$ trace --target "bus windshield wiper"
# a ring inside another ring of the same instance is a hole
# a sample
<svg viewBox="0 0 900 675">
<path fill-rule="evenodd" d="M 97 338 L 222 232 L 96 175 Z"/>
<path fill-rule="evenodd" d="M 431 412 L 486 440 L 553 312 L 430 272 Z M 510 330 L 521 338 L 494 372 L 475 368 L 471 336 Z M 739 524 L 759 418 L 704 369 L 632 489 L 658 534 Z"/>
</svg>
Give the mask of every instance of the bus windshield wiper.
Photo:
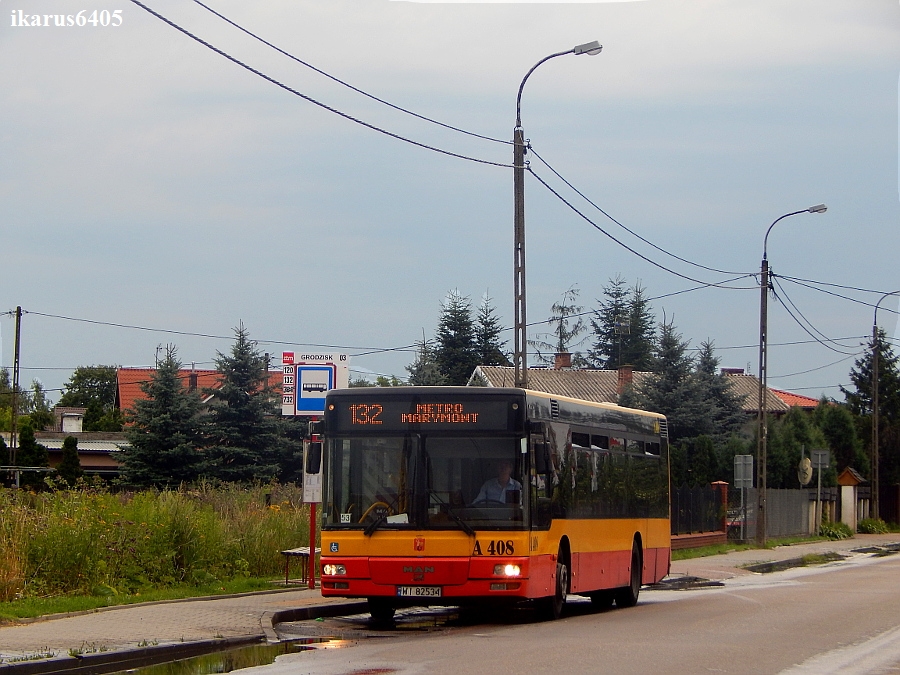
<svg viewBox="0 0 900 675">
<path fill-rule="evenodd" d="M 365 527 L 364 531 L 364 535 L 371 536 L 375 530 L 383 524 L 387 519 L 387 514 L 382 514 L 377 517 L 369 524 Z"/>
<path fill-rule="evenodd" d="M 472 527 L 458 516 L 454 511 L 454 507 L 445 502 L 435 490 L 429 488 L 428 490 L 429 494 L 435 497 L 439 503 L 447 508 L 447 513 L 460 527 L 464 532 L 470 536 L 475 536 L 475 532 Z"/>
</svg>

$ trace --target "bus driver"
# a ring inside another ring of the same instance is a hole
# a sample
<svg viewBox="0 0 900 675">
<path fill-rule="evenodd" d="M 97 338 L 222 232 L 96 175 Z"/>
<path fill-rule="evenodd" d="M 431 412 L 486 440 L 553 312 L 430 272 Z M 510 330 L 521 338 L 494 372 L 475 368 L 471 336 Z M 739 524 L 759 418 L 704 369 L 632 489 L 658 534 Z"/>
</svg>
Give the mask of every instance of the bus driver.
<svg viewBox="0 0 900 675">
<path fill-rule="evenodd" d="M 507 503 L 507 492 L 512 491 L 520 491 L 522 488 L 521 483 L 511 477 L 511 474 L 513 466 L 511 460 L 501 459 L 498 463 L 498 477 L 489 479 L 483 484 L 478 495 L 473 503 L 480 503 L 491 502 L 505 504 Z"/>
</svg>

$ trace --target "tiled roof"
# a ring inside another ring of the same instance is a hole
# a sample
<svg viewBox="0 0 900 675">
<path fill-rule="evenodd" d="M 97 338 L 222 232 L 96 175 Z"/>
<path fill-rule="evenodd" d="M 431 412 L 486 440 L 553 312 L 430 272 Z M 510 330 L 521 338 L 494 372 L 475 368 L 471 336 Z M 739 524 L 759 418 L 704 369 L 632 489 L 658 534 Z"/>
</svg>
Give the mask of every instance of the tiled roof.
<svg viewBox="0 0 900 675">
<path fill-rule="evenodd" d="M 120 368 L 117 372 L 117 407 L 124 412 L 133 408 L 134 400 L 146 398 L 140 387 L 141 383 L 150 382 L 156 369 Z M 205 389 L 215 389 L 221 386 L 220 373 L 215 370 L 197 370 L 181 369 L 179 373 L 179 377 L 187 389 L 191 380 L 192 373 L 197 375 L 197 387 L 198 395 Z M 283 373 L 279 371 L 269 371 L 269 386 L 279 392 L 283 381 Z"/>
<path fill-rule="evenodd" d="M 528 369 L 528 388 L 560 396 L 564 396 L 597 402 L 607 402 L 614 403 L 618 401 L 617 385 L 618 381 L 618 371 L 613 370 L 567 369 L 538 369 Z M 506 366 L 480 366 L 475 370 L 487 381 L 488 386 L 503 387 L 512 387 L 514 382 L 514 368 Z M 639 383 L 649 374 L 644 372 L 634 372 L 633 376 L 635 385 Z"/>
<path fill-rule="evenodd" d="M 561 396 L 565 396 L 598 402 L 617 402 L 618 371 L 614 370 L 544 369 L 528 369 L 528 388 Z M 744 395 L 742 409 L 747 414 L 756 414 L 758 410 L 758 399 L 759 381 L 754 375 L 736 374 L 726 374 L 735 394 Z M 502 387 L 512 387 L 514 383 L 514 368 L 505 366 L 479 366 L 474 373 L 483 377 L 489 386 Z M 785 402 L 779 395 L 789 393 L 768 389 L 766 400 L 766 408 L 770 413 L 779 414 L 788 412 L 791 405 L 801 405 Z M 638 371 L 633 373 L 633 384 L 638 387 L 650 373 Z M 806 397 L 796 397 L 805 401 L 815 401 Z"/>
<path fill-rule="evenodd" d="M 759 410 L 759 390 L 760 382 L 758 378 L 752 375 L 744 374 L 725 374 L 731 383 L 731 388 L 734 393 L 744 396 L 742 407 L 743 411 L 747 413 L 757 414 Z M 768 388 L 765 401 L 766 409 L 769 413 L 777 414 L 786 413 L 791 407 L 775 394 L 774 390 Z"/>
<path fill-rule="evenodd" d="M 813 409 L 817 407 L 820 401 L 817 399 L 781 390 L 769 388 L 770 390 L 790 407 L 799 407 L 805 409 Z"/>
</svg>

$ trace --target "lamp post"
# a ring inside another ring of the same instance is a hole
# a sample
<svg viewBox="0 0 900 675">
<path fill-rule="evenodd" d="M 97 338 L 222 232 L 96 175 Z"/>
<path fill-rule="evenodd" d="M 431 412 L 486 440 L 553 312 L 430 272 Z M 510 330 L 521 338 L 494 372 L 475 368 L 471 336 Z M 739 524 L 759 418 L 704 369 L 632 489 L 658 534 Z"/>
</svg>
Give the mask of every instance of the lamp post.
<svg viewBox="0 0 900 675">
<path fill-rule="evenodd" d="M 871 455 L 872 467 L 871 475 L 872 479 L 871 495 L 872 503 L 871 517 L 879 519 L 879 388 L 880 337 L 877 330 L 877 311 L 882 301 L 889 296 L 900 294 L 900 290 L 892 292 L 885 293 L 876 304 L 873 319 L 872 346 L 872 447 Z"/>
<path fill-rule="evenodd" d="M 769 269 L 767 257 L 767 239 L 773 227 L 780 221 L 788 217 L 804 213 L 823 213 L 828 209 L 824 203 L 801 210 L 785 214 L 776 219 L 768 228 L 765 235 L 760 277 L 761 292 L 760 303 L 759 377 L 758 406 L 758 450 L 757 454 L 758 490 L 758 500 L 756 534 L 757 543 L 763 547 L 766 542 L 767 514 L 766 510 L 767 434 L 766 411 L 767 381 L 767 294 L 769 287 Z"/>
<path fill-rule="evenodd" d="M 568 54 L 582 54 L 595 55 L 601 53 L 602 47 L 596 40 L 567 50 L 549 55 L 537 62 L 527 73 L 519 86 L 516 105 L 517 113 L 513 142 L 514 146 L 514 292 L 515 317 L 514 360 L 514 387 L 527 387 L 527 367 L 526 356 L 527 344 L 525 282 L 525 233 L 524 200 L 525 142 L 520 113 L 522 92 L 528 78 L 536 68 L 549 59 Z"/>
</svg>

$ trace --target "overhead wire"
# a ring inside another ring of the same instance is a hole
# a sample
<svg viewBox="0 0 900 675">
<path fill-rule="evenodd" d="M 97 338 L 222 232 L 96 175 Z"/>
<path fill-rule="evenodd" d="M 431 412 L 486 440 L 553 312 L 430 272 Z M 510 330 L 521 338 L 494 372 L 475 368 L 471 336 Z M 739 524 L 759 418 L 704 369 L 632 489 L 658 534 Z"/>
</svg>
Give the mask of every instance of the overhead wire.
<svg viewBox="0 0 900 675">
<path fill-rule="evenodd" d="M 552 166 L 529 144 L 529 150 L 533 154 L 555 175 L 566 185 L 607 218 L 633 236 L 657 250 L 681 262 L 709 271 L 723 274 L 747 276 L 745 272 L 721 270 L 697 263 L 679 256 L 655 244 L 625 225 L 602 208 L 577 188 L 568 180 L 564 177 Z"/>
<path fill-rule="evenodd" d="M 246 70 L 296 96 L 325 110 L 357 124 L 387 136 L 415 146 L 445 155 L 477 163 L 504 168 L 513 168 L 513 165 L 469 156 L 446 150 L 411 139 L 382 128 L 346 113 L 309 96 L 242 61 L 189 31 L 178 24 L 152 9 L 139 0 L 129 0 L 134 4 L 140 7 L 149 13 L 207 48 Z"/>
<path fill-rule="evenodd" d="M 825 369 L 859 356 L 864 352 L 857 352 L 857 353 L 849 355 L 831 363 L 806 370 L 782 375 L 768 375 L 767 379 L 776 379 L 796 376 L 810 373 Z"/>
<path fill-rule="evenodd" d="M 341 85 L 368 98 L 391 108 L 419 119 L 453 131 L 477 138 L 497 143 L 512 145 L 514 141 L 495 138 L 466 130 L 428 117 L 392 103 L 359 88 L 305 61 L 270 42 L 234 21 L 213 9 L 199 0 L 192 0 L 197 4 L 216 16 L 254 39 L 271 48 L 292 60 Z"/>
<path fill-rule="evenodd" d="M 589 224 L 616 243 L 641 259 L 658 268 L 680 278 L 699 284 L 704 287 L 716 287 L 731 290 L 754 290 L 756 287 L 735 287 L 723 285 L 731 281 L 717 282 L 707 282 L 685 275 L 649 258 L 628 245 L 601 227 L 545 181 L 530 167 L 530 166 L 526 168 L 536 180 L 558 199 Z M 737 279 L 752 277 L 752 274 L 745 274 Z"/>
<path fill-rule="evenodd" d="M 807 328 L 793 313 L 790 307 L 787 306 L 778 294 L 773 292 L 773 296 L 785 310 L 788 314 L 798 325 L 805 332 L 816 342 L 830 350 L 843 355 L 850 355 L 846 352 L 840 351 L 818 337 Z"/>
<path fill-rule="evenodd" d="M 876 304 L 854 298 L 821 288 L 817 287 L 811 284 L 823 282 L 816 282 L 804 283 L 805 280 L 801 280 L 797 278 L 783 275 L 779 275 L 780 278 L 810 289 L 819 292 L 873 308 L 875 308 Z M 891 313 L 900 315 L 900 312 L 887 307 L 881 307 L 886 311 Z M 882 293 L 879 291 L 871 291 L 864 289 L 852 289 L 863 292 Z M 838 286 L 834 284 L 823 284 L 823 285 Z"/>
<path fill-rule="evenodd" d="M 156 328 L 72 317 L 26 310 L 22 310 L 24 314 L 30 314 L 44 317 L 83 323 L 167 334 L 225 340 L 233 340 L 234 336 L 225 336 L 205 333 L 182 331 L 172 329 Z M 329 349 L 362 350 L 370 350 L 355 356 L 394 351 L 402 351 L 411 349 L 416 345 L 409 345 L 402 347 L 383 348 L 311 343 L 304 343 L 292 341 L 260 339 L 253 341 L 259 344 L 268 344 L 301 347 L 311 347 Z"/>
<path fill-rule="evenodd" d="M 852 349 L 855 347 L 842 344 L 830 338 L 821 331 L 816 328 L 806 317 L 789 296 L 781 285 L 778 278 L 773 275 L 770 278 L 774 285 L 777 286 L 781 296 L 787 300 L 793 308 L 795 312 L 799 315 L 810 329 L 816 333 L 826 341 L 833 343 L 842 348 L 847 349 Z"/>
</svg>

